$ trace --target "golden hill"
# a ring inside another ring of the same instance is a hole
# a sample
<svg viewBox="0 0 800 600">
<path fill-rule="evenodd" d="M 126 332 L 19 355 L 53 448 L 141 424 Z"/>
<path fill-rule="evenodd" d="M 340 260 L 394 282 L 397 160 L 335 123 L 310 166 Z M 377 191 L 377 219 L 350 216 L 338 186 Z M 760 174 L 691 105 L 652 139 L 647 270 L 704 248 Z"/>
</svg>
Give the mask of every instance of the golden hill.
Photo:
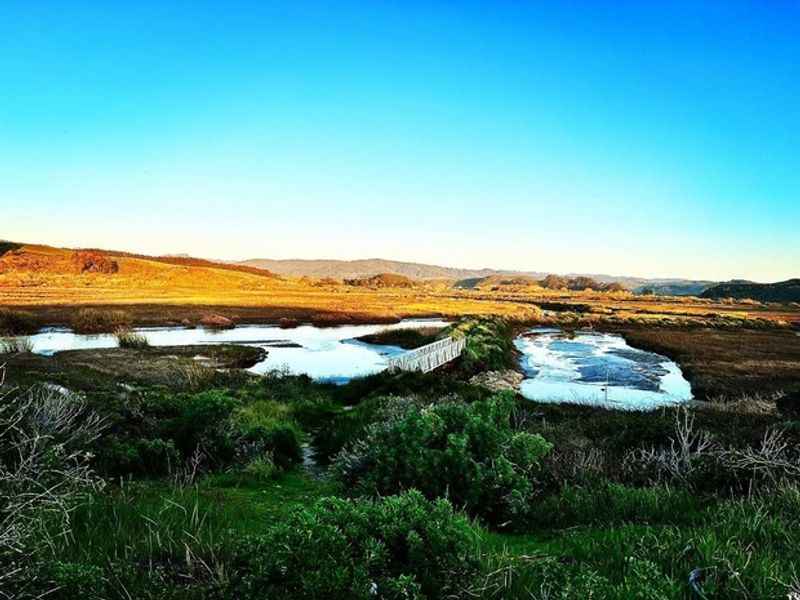
<svg viewBox="0 0 800 600">
<path fill-rule="evenodd" d="M 528 320 L 541 319 L 542 309 L 567 315 L 579 315 L 590 324 L 600 319 L 658 323 L 663 317 L 692 320 L 699 326 L 712 317 L 757 318 L 796 323 L 800 320 L 798 307 L 692 298 L 638 296 L 626 291 L 606 292 L 543 289 L 528 278 L 502 276 L 467 288 L 455 288 L 448 281 L 427 282 L 390 278 L 389 283 L 401 283 L 410 287 L 344 285 L 337 282 L 279 277 L 265 270 L 186 257 L 150 257 L 119 252 L 85 249 L 77 250 L 0 242 L 0 306 L 36 311 L 49 323 L 66 323 L 76 306 L 125 306 L 137 323 L 156 324 L 197 318 L 215 312 L 244 321 L 275 321 L 284 318 L 325 323 L 386 320 L 417 316 L 499 315 Z"/>
<path fill-rule="evenodd" d="M 0 287 L 4 303 L 60 303 L 85 300 L 100 300 L 104 301 L 148 299 L 153 296 L 194 294 L 199 292 L 266 291 L 280 281 L 270 272 L 194 259 L 144 256 L 94 250 L 71 250 L 39 245 L 14 245 L 0 256 Z"/>
<path fill-rule="evenodd" d="M 500 301 L 454 297 L 450 292 L 434 293 L 431 287 L 390 288 L 380 289 L 340 285 L 321 286 L 312 281 L 278 277 L 266 270 L 182 257 L 153 257 L 101 250 L 72 250 L 46 246 L 0 243 L 0 306 L 49 308 L 59 321 L 74 306 L 97 305 L 130 306 L 148 322 L 191 314 L 217 307 L 227 307 L 226 314 L 249 319 L 301 318 L 322 321 L 372 320 L 425 315 L 497 314 L 524 317 L 536 312 L 535 307 Z"/>
</svg>

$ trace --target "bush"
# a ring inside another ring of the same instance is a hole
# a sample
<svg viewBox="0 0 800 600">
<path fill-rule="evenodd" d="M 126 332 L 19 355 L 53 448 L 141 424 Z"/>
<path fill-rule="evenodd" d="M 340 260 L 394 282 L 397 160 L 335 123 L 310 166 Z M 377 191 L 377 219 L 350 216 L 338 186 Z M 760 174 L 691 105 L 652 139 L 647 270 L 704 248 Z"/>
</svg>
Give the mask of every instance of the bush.
<svg viewBox="0 0 800 600">
<path fill-rule="evenodd" d="M 480 568 L 477 533 L 463 516 L 454 513 L 452 506 L 445 499 L 430 503 L 418 491 L 374 501 L 362 500 L 354 501 L 326 498 L 309 508 L 298 509 L 286 522 L 277 524 L 266 534 L 246 538 L 237 545 L 229 569 L 232 574 L 228 596 L 243 600 L 273 598 L 298 598 L 336 600 L 380 598 L 444 598 L 456 594 L 474 580 Z"/>
<path fill-rule="evenodd" d="M 132 320 L 129 314 L 123 311 L 115 310 L 85 309 L 80 309 L 73 317 L 71 325 L 75 333 L 86 334 L 115 333 L 117 330 L 130 328 L 132 324 Z"/>
<path fill-rule="evenodd" d="M 466 337 L 466 345 L 459 362 L 459 368 L 467 375 L 472 375 L 482 371 L 490 371 L 505 370 L 514 367 L 514 357 L 513 332 L 509 323 L 503 319 L 498 317 L 466 318 L 445 332 L 454 337 Z"/>
<path fill-rule="evenodd" d="M 0 334 L 9 336 L 20 335 L 24 335 L 36 333 L 41 328 L 41 323 L 40 319 L 30 312 L 7 309 L 0 309 Z"/>
<path fill-rule="evenodd" d="M 390 495 L 414 488 L 420 490 L 427 498 L 447 497 L 455 504 L 495 525 L 521 524 L 537 491 L 536 479 L 541 459 L 550 451 L 551 445 L 540 436 L 513 430 L 509 422 L 514 405 L 513 394 L 499 394 L 492 399 L 469 404 L 447 401 L 423 409 L 411 404 L 404 415 L 368 427 L 365 437 L 346 448 L 335 458 L 334 471 L 339 479 L 356 493 L 370 495 Z"/>
<path fill-rule="evenodd" d="M 264 483 L 272 480 L 280 474 L 281 470 L 275 463 L 270 452 L 265 454 L 252 460 L 243 470 L 244 473 L 257 481 Z"/>
<path fill-rule="evenodd" d="M 111 425 L 108 435 L 95 443 L 93 450 L 98 456 L 98 466 L 108 475 L 163 475 L 184 467 L 189 462 L 194 464 L 191 470 L 210 471 L 247 464 L 268 454 L 279 469 L 287 469 L 302 460 L 302 445 L 305 435 L 294 417 L 295 406 L 245 391 L 252 385 L 248 382 L 240 389 L 210 389 L 200 392 L 177 393 L 164 390 L 148 390 L 131 394 L 123 400 L 103 395 L 97 399 Z"/>
<path fill-rule="evenodd" d="M 75 251 L 72 256 L 72 261 L 76 272 L 80 274 L 89 273 L 116 274 L 119 270 L 118 262 L 98 252 L 94 251 Z"/>
<path fill-rule="evenodd" d="M 166 475 L 181 462 L 181 457 L 172 440 L 164 440 L 160 438 L 148 439 L 142 438 L 131 440 L 121 440 L 115 437 L 109 437 L 98 451 L 98 465 L 107 475 L 120 476 L 131 474 L 146 475 Z"/>
<path fill-rule="evenodd" d="M 182 404 L 180 413 L 168 426 L 168 431 L 184 457 L 188 457 L 199 448 L 214 464 L 225 464 L 233 458 L 235 448 L 231 428 L 228 423 L 228 418 L 237 405 L 237 401 L 221 390 L 211 390 L 200 393 L 181 396 Z"/>
<path fill-rule="evenodd" d="M 128 329 L 119 329 L 115 334 L 119 348 L 140 349 L 149 347 L 149 342 L 146 336 Z"/>
<path fill-rule="evenodd" d="M 259 426 L 243 431 L 238 443 L 239 451 L 242 459 L 257 458 L 268 454 L 279 469 L 287 469 L 302 460 L 302 449 L 301 445 L 302 433 L 294 423 L 288 422 L 282 423 L 273 423 L 267 426 Z"/>
</svg>

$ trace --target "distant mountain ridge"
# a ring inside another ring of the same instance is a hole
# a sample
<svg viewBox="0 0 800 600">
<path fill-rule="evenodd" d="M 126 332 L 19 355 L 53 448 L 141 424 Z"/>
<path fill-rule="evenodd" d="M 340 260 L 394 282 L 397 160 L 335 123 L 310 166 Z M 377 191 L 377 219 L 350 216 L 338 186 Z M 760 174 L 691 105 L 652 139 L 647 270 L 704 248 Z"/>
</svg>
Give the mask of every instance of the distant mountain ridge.
<svg viewBox="0 0 800 600">
<path fill-rule="evenodd" d="M 281 276 L 347 279 L 366 278 L 381 274 L 391 273 L 417 280 L 428 280 L 443 279 L 459 281 L 481 279 L 499 276 L 541 279 L 551 273 L 543 271 L 528 271 L 502 270 L 489 268 L 469 269 L 374 258 L 357 260 L 309 259 L 251 259 L 234 263 L 253 268 L 266 269 Z M 645 289 L 651 289 L 655 294 L 672 295 L 697 295 L 717 282 L 674 278 L 651 279 L 601 274 L 590 274 L 572 273 L 564 276 L 569 278 L 589 277 L 601 283 L 609 284 L 618 283 L 628 289 L 639 292 Z"/>
<path fill-rule="evenodd" d="M 514 274 L 514 271 L 500 271 L 488 268 L 476 269 L 466 269 L 374 258 L 348 261 L 329 259 L 287 259 L 283 260 L 267 259 L 251 259 L 234 263 L 241 265 L 269 270 L 279 275 L 299 277 L 331 277 L 339 279 L 353 279 L 373 276 L 384 273 L 391 273 L 419 280 L 442 279 L 457 279 L 476 278 L 502 274 Z"/>
<path fill-rule="evenodd" d="M 701 297 L 717 299 L 721 298 L 750 299 L 765 302 L 800 302 L 800 278 L 795 278 L 786 281 L 766 284 L 737 280 L 718 284 L 704 291 Z"/>
</svg>

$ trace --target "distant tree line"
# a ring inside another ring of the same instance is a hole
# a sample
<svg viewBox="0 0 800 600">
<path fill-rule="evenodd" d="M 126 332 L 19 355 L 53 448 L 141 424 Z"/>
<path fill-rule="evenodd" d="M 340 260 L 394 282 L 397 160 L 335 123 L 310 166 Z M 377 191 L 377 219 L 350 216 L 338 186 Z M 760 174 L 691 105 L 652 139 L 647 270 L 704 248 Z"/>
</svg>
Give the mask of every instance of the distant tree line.
<svg viewBox="0 0 800 600">
<path fill-rule="evenodd" d="M 551 274 L 539 281 L 539 285 L 544 288 L 551 289 L 566 289 L 576 291 L 581 291 L 587 289 L 598 291 L 611 292 L 624 291 L 627 289 L 618 282 L 605 283 L 599 282 L 591 277 L 579 276 L 573 278 Z"/>
</svg>

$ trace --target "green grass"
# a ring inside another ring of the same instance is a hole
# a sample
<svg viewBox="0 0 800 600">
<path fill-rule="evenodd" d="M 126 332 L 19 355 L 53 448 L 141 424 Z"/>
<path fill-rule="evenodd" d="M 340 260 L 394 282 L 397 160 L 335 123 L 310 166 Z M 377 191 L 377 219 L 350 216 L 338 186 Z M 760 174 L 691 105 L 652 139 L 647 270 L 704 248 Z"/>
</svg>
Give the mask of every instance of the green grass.
<svg viewBox="0 0 800 600">
<path fill-rule="evenodd" d="M 317 480 L 298 470 L 285 474 L 267 483 L 243 474 L 210 476 L 202 479 L 194 486 L 176 487 L 165 481 L 127 483 L 108 489 L 77 509 L 72 516 L 72 527 L 69 535 L 60 537 L 45 560 L 44 572 L 55 569 L 97 573 L 96 579 L 87 584 L 94 595 L 103 587 L 108 598 L 203 598 L 218 580 L 224 579 L 228 553 L 233 544 L 244 536 L 261 533 L 283 520 L 297 507 L 309 505 L 334 491 L 330 484 Z M 63 597 L 56 592 L 53 598 L 71 598 L 75 588 L 66 586 Z"/>
<path fill-rule="evenodd" d="M 800 492 L 792 488 L 766 496 L 714 502 L 695 500 L 685 494 L 662 488 L 640 489 L 617 487 L 610 496 L 604 490 L 567 491 L 558 504 L 567 511 L 568 517 L 552 512 L 553 506 L 542 505 L 542 520 L 535 532 L 523 535 L 484 534 L 484 547 L 489 565 L 495 568 L 512 565 L 514 576 L 498 597 L 527 599 L 530 589 L 549 590 L 550 596 L 532 596 L 544 598 L 689 598 L 688 575 L 694 568 L 702 568 L 705 576 L 704 589 L 709 598 L 727 599 L 742 598 L 784 598 L 797 570 L 795 546 L 800 543 Z M 546 526 L 548 514 L 554 518 L 553 526 Z M 594 502 L 590 498 L 594 491 L 599 492 Z"/>
<path fill-rule="evenodd" d="M 582 407 L 543 405 L 519 401 L 513 421 L 526 432 L 538 433 L 555 445 L 554 452 L 568 468 L 555 474 L 556 464 L 548 463 L 524 523 L 515 523 L 516 534 L 504 533 L 504 525 L 492 530 L 474 522 L 481 541 L 483 578 L 469 597 L 516 599 L 689 599 L 688 577 L 693 568 L 703 569 L 708 599 L 784 599 L 800 573 L 796 556 L 800 541 L 800 492 L 795 488 L 756 488 L 750 496 L 736 497 L 734 490 L 710 487 L 700 493 L 681 486 L 649 486 L 625 477 L 619 465 L 624 454 L 633 448 L 668 445 L 674 432 L 675 412 L 667 409 L 648 413 L 625 413 Z M 110 477 L 107 488 L 72 514 L 72 527 L 41 560 L 50 590 L 55 582 L 66 586 L 51 598 L 219 599 L 219 585 L 236 569 L 231 552 L 243 537 L 260 534 L 285 521 L 297 507 L 308 507 L 321 498 L 347 493 L 328 480 L 314 478 L 298 467 L 285 472 L 230 462 L 199 478 L 195 486 L 175 487 L 168 474 L 155 481 L 153 472 L 122 484 Z M 245 430 L 289 425 L 314 446 L 323 462 L 382 416 L 389 396 L 414 396 L 424 405 L 453 393 L 468 403 L 486 399 L 486 391 L 463 382 L 469 372 L 505 362 L 505 342 L 491 339 L 495 324 L 474 323 L 471 368 L 431 374 L 378 374 L 338 387 L 313 383 L 309 378 L 270 374 L 262 379 L 232 378 L 202 385 L 231 400 L 232 412 L 220 426 L 235 425 Z M 124 398 L 108 379 L 108 386 L 86 391 L 90 405 L 112 417 L 109 433 L 131 443 L 154 435 L 198 396 L 148 388 Z M 800 445 L 800 426 L 779 416 L 696 411 L 697 427 L 708 430 L 719 443 L 735 447 L 756 446 L 768 427 L 786 428 L 789 444 Z M 572 451 L 589 449 L 604 453 L 607 465 L 596 471 L 570 474 Z M 21 355 L 7 360 L 24 365 L 25 378 L 43 377 L 36 355 Z M 85 374 L 65 369 L 47 380 L 67 383 Z M 205 444 L 216 430 L 212 428 L 201 437 Z"/>
</svg>

